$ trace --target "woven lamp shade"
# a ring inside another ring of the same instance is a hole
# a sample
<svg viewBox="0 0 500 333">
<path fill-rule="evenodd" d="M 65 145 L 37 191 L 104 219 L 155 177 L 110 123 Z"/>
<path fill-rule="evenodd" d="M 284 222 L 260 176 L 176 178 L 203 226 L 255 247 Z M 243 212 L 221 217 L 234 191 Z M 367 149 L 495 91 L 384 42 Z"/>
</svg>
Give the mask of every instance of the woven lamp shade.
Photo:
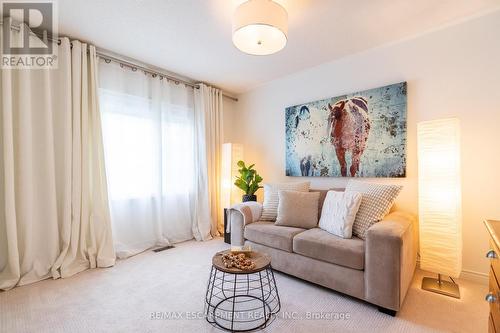
<svg viewBox="0 0 500 333">
<path fill-rule="evenodd" d="M 462 248 L 461 183 L 460 160 L 460 124 L 458 119 L 452 118 L 439 120 L 420 122 L 417 127 L 418 143 L 418 172 L 419 194 L 419 216 L 421 268 L 425 270 L 453 277 L 459 277 L 462 266 Z"/>
<path fill-rule="evenodd" d="M 236 203 L 241 202 L 242 191 L 233 184 L 239 175 L 237 163 L 243 159 L 243 145 L 235 143 L 224 143 L 222 149 L 221 174 L 221 203 L 223 208 L 228 208 Z"/>
</svg>

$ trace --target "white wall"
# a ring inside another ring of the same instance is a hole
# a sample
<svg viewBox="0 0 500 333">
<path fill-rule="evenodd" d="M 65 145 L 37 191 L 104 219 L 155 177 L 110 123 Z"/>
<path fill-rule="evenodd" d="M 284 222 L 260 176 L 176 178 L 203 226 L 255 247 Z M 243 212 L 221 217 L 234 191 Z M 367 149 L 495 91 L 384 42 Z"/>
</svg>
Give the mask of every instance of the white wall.
<svg viewBox="0 0 500 333">
<path fill-rule="evenodd" d="M 235 136 L 235 130 L 236 130 L 235 126 L 237 125 L 237 121 L 236 117 L 237 113 L 238 102 L 231 99 L 227 97 L 223 97 L 223 142 L 233 142 L 232 140 Z"/>
<path fill-rule="evenodd" d="M 488 247 L 488 237 L 482 222 L 486 218 L 500 218 L 500 10 L 494 13 L 412 39 L 374 49 L 315 67 L 271 82 L 241 96 L 231 122 L 224 127 L 230 129 L 225 140 L 244 143 L 246 161 L 257 163 L 257 168 L 267 182 L 298 180 L 285 176 L 285 128 L 284 109 L 288 106 L 404 81 L 408 82 L 408 151 L 407 177 L 403 179 L 377 179 L 376 181 L 403 184 L 404 188 L 397 202 L 399 208 L 417 213 L 417 179 L 416 124 L 420 121 L 448 117 L 461 118 L 462 132 L 463 203 L 463 270 L 470 275 L 475 272 L 488 273 L 488 263 L 484 256 Z M 331 178 L 310 178 L 315 188 L 326 188 L 345 185 L 347 179 Z"/>
</svg>

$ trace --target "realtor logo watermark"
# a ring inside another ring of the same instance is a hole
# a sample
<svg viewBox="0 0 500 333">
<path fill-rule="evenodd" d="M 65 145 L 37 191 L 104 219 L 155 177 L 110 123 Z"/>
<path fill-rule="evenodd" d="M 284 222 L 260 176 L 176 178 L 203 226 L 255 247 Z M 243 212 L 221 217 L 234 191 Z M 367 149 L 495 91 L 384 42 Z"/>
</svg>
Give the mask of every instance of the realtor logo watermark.
<svg viewBox="0 0 500 333">
<path fill-rule="evenodd" d="M 53 40 L 57 40 L 56 3 L 52 1 L 0 1 L 2 13 L 1 56 L 0 67 L 4 69 L 26 69 L 57 68 L 57 46 Z"/>
<path fill-rule="evenodd" d="M 318 312 L 306 312 L 285 311 L 270 315 L 274 317 L 283 320 L 311 320 L 334 321 L 351 320 L 352 317 L 350 312 L 326 312 L 322 311 Z M 216 311 L 207 316 L 213 321 L 214 317 L 226 321 L 230 321 L 233 319 L 237 322 L 248 322 L 253 320 L 264 319 L 266 314 L 261 311 L 258 310 L 254 311 L 235 311 L 234 313 L 227 311 Z M 149 320 L 198 320 L 207 318 L 206 312 L 194 311 L 180 311 L 178 312 L 172 311 L 166 312 L 149 312 Z"/>
</svg>

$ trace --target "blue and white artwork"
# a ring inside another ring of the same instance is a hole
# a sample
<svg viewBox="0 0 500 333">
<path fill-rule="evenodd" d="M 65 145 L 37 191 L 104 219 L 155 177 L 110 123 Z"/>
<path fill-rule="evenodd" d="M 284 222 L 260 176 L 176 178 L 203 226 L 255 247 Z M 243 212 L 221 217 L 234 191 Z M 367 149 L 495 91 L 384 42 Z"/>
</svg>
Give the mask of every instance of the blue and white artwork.
<svg viewBox="0 0 500 333">
<path fill-rule="evenodd" d="M 387 86 L 293 106 L 286 108 L 286 176 L 353 177 L 405 177 L 406 169 L 407 109 L 407 83 L 403 82 Z"/>
</svg>

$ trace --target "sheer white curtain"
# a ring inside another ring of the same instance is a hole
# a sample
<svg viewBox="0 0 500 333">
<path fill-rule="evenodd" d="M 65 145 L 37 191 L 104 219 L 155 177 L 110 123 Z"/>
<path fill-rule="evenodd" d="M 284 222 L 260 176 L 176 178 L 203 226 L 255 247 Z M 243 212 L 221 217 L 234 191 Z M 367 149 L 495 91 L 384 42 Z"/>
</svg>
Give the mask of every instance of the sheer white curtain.
<svg viewBox="0 0 500 333">
<path fill-rule="evenodd" d="M 107 199 L 101 131 L 97 97 L 95 48 L 78 41 L 72 41 L 72 49 L 68 38 L 63 38 L 58 48 L 58 69 L 1 69 L 0 82 L 0 289 L 6 289 L 48 278 L 67 277 L 89 268 L 112 266 L 115 261 Z M 3 29 L 11 31 L 11 38 L 21 40 L 20 34 L 10 30 L 9 20 L 5 20 Z"/>
<path fill-rule="evenodd" d="M 195 118 L 193 89 L 182 84 L 178 84 L 146 74 L 139 70 L 135 71 L 112 62 L 108 63 L 101 59 L 100 64 L 100 99 L 102 114 L 106 163 L 112 219 L 114 242 L 118 257 L 123 258 L 138 253 L 154 246 L 165 245 L 194 238 L 201 240 L 210 239 L 210 211 L 206 210 L 208 197 L 198 197 L 198 189 L 208 186 L 198 177 L 197 152 L 206 148 L 203 142 L 201 146 L 195 140 Z"/>
</svg>

